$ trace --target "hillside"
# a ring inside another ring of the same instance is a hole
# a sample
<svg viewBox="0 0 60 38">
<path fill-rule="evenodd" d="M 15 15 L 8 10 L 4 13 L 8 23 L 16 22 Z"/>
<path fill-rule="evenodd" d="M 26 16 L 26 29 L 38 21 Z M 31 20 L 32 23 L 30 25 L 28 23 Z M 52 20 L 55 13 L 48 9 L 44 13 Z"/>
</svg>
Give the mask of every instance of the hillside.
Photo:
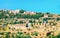
<svg viewBox="0 0 60 38">
<path fill-rule="evenodd" d="M 58 14 L 51 14 L 48 12 L 44 13 L 40 12 L 31 12 L 23 10 L 0 10 L 0 37 L 3 38 L 13 38 L 11 37 L 16 38 L 60 38 L 60 34 L 59 36 L 60 32 L 60 15 Z"/>
</svg>

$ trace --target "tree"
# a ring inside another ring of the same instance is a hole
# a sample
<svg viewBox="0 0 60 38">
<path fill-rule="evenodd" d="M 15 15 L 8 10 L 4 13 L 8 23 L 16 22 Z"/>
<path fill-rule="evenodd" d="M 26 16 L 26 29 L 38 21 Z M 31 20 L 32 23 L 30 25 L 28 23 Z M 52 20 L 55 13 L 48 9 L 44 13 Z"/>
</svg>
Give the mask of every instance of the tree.
<svg viewBox="0 0 60 38">
<path fill-rule="evenodd" d="M 53 35 L 49 35 L 49 38 L 57 38 L 57 37 Z"/>
<path fill-rule="evenodd" d="M 6 34 L 6 38 L 10 38 L 10 34 L 12 34 L 10 32 Z"/>
<path fill-rule="evenodd" d="M 59 22 L 60 18 L 56 18 L 57 22 L 58 20 Z"/>
<path fill-rule="evenodd" d="M 22 35 L 24 33 L 22 32 L 18 32 L 18 34 Z"/>
<path fill-rule="evenodd" d="M 18 12 L 20 13 L 24 13 L 26 11 L 22 9 Z"/>
<path fill-rule="evenodd" d="M 57 34 L 57 38 L 60 38 L 60 33 L 58 36 Z"/>
<path fill-rule="evenodd" d="M 46 14 L 51 14 L 48 12 L 46 12 Z"/>
<path fill-rule="evenodd" d="M 34 32 L 33 34 L 34 36 L 38 36 L 38 32 Z"/>
<path fill-rule="evenodd" d="M 31 36 L 29 35 L 27 35 L 23 38 L 31 38 Z"/>
<path fill-rule="evenodd" d="M 39 22 L 40 26 L 42 22 L 40 20 Z"/>
</svg>

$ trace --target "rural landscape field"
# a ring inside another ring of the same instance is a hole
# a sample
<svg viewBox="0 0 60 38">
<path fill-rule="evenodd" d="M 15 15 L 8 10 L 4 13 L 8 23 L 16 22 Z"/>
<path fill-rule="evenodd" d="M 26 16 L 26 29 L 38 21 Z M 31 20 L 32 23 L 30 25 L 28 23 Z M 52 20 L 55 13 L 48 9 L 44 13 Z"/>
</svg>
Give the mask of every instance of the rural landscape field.
<svg viewBox="0 0 60 38">
<path fill-rule="evenodd" d="M 0 0 L 0 38 L 60 38 L 60 0 Z"/>
<path fill-rule="evenodd" d="M 52 14 L 48 12 L 45 13 L 41 12 L 34 12 L 23 10 L 24 9 L 18 10 L 7 10 L 3 9 L 5 10 L 0 10 L 0 38 L 60 38 L 60 14 Z"/>
</svg>

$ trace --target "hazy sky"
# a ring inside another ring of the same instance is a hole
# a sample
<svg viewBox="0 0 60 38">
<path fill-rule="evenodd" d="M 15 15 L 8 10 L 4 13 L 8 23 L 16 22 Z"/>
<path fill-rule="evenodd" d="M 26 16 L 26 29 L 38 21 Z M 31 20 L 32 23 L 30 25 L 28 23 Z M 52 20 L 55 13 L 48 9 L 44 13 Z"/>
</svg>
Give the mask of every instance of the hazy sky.
<svg viewBox="0 0 60 38">
<path fill-rule="evenodd" d="M 10 10 L 23 9 L 28 11 L 32 11 L 43 12 L 49 12 L 53 13 L 51 12 L 60 14 L 60 0 L 0 0 L 0 9 L 12 9 Z"/>
</svg>

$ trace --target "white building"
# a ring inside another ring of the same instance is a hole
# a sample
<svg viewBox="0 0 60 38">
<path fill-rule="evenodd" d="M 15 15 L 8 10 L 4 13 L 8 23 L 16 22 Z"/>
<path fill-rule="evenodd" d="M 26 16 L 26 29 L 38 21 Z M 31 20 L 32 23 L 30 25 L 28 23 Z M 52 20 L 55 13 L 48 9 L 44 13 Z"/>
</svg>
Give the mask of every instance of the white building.
<svg viewBox="0 0 60 38">
<path fill-rule="evenodd" d="M 15 14 L 19 13 L 20 10 L 9 10 L 9 13 L 14 13 Z"/>
<path fill-rule="evenodd" d="M 44 18 L 48 17 L 48 15 L 46 14 L 44 14 Z"/>
<path fill-rule="evenodd" d="M 33 14 L 37 14 L 34 12 L 25 12 L 22 14 L 28 14 L 32 15 Z"/>
</svg>

